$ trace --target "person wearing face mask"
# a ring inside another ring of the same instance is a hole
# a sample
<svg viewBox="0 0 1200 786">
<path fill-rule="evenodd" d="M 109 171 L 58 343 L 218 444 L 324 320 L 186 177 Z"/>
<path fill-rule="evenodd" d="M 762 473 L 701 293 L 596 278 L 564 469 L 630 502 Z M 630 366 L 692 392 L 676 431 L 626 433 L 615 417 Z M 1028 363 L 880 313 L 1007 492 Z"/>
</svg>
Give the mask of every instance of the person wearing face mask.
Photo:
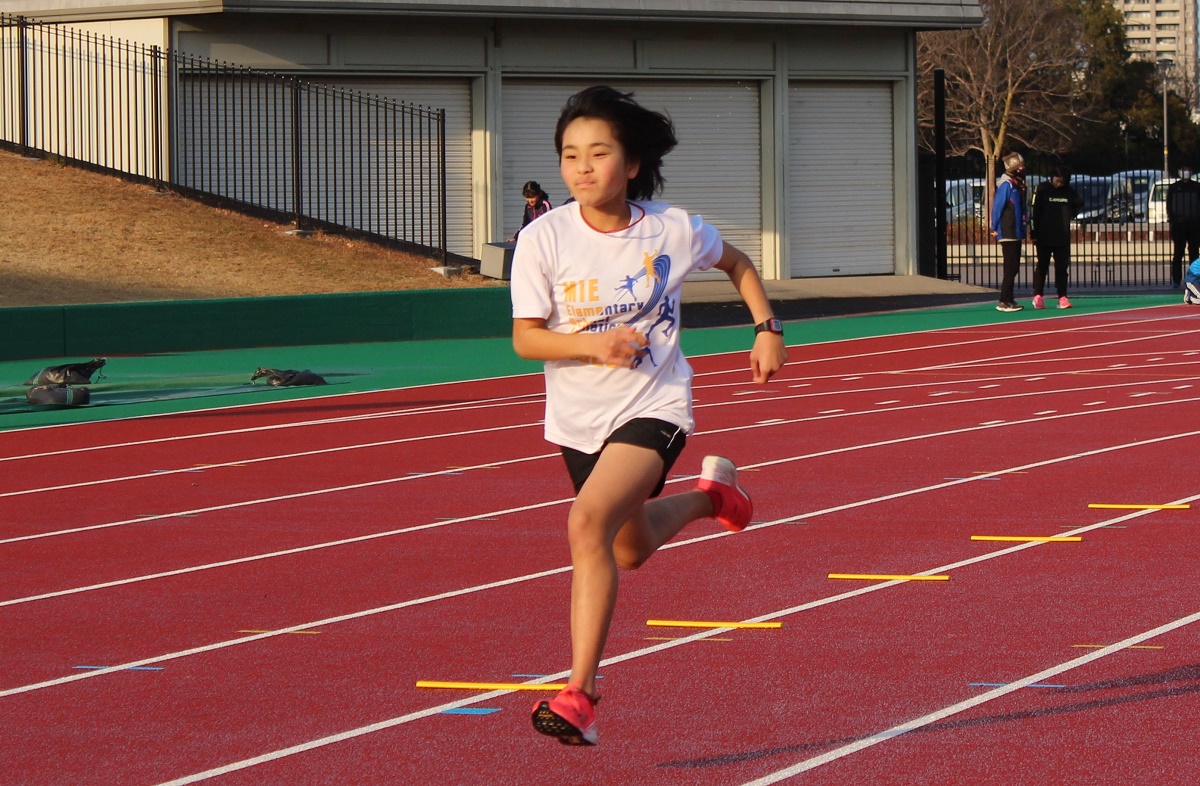
<svg viewBox="0 0 1200 786">
<path fill-rule="evenodd" d="M 1009 152 L 1002 157 L 1006 174 L 1001 177 L 994 196 L 991 220 L 991 232 L 1000 244 L 1003 260 L 1002 282 L 997 310 L 1004 312 L 1014 312 L 1022 310 L 1022 306 L 1014 301 L 1014 290 L 1015 278 L 1019 269 L 1022 244 L 1026 236 L 1025 183 L 1025 161 L 1019 153 Z"/>
<path fill-rule="evenodd" d="M 1190 167 L 1181 167 L 1178 180 L 1170 185 L 1167 190 L 1166 201 L 1167 212 L 1173 246 L 1170 273 L 1173 288 L 1180 288 L 1183 276 L 1183 263 L 1185 250 L 1188 260 L 1193 260 L 1200 256 L 1200 183 L 1194 180 Z"/>
</svg>

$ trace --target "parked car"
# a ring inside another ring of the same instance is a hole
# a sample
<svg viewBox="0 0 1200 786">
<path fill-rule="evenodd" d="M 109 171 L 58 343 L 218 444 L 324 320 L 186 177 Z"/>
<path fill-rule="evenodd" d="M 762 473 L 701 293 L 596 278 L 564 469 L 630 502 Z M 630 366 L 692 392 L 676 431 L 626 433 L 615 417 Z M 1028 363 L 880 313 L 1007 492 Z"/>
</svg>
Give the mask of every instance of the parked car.
<svg viewBox="0 0 1200 786">
<path fill-rule="evenodd" d="M 1111 178 L 1116 182 L 1122 183 L 1120 190 L 1132 193 L 1132 215 L 1134 221 L 1146 221 L 1148 216 L 1149 198 L 1151 190 L 1155 183 L 1162 179 L 1162 171 L 1153 169 L 1141 169 L 1137 170 L 1127 170 L 1115 173 Z"/>
<path fill-rule="evenodd" d="M 1136 220 L 1136 205 L 1132 182 L 1129 178 L 1082 175 L 1072 175 L 1070 183 L 1083 200 L 1083 208 L 1075 219 L 1075 223 L 1129 222 Z"/>
<path fill-rule="evenodd" d="M 1176 182 L 1177 178 L 1159 179 L 1152 186 L 1148 196 L 1147 219 L 1150 223 L 1163 224 L 1167 223 L 1168 219 L 1166 207 L 1166 193 L 1170 185 Z"/>
<path fill-rule="evenodd" d="M 984 209 L 984 179 L 980 178 L 948 180 L 946 186 L 947 222 L 965 221 L 971 218 L 982 218 Z"/>
</svg>

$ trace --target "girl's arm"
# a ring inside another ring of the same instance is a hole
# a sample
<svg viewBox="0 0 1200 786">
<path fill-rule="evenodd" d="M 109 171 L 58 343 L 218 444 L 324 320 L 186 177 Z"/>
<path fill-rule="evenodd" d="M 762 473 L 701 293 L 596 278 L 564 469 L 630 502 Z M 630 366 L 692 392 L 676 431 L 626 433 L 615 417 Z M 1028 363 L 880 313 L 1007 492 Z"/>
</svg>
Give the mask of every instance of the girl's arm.
<svg viewBox="0 0 1200 786">
<path fill-rule="evenodd" d="M 525 359 L 549 361 L 584 358 L 594 359 L 605 365 L 632 367 L 639 348 L 647 346 L 649 342 L 645 335 L 627 326 L 620 326 L 600 333 L 584 332 L 568 334 L 554 332 L 546 328 L 544 319 L 513 318 L 513 346 L 517 355 Z"/>
<path fill-rule="evenodd" d="M 759 275 L 747 255 L 729 243 L 725 243 L 722 256 L 716 267 L 726 273 L 749 309 L 756 325 L 774 317 L 773 311 Z M 766 383 L 787 361 L 787 352 L 782 335 L 765 331 L 756 334 L 753 347 L 750 354 L 750 363 L 753 380 L 758 383 Z"/>
</svg>

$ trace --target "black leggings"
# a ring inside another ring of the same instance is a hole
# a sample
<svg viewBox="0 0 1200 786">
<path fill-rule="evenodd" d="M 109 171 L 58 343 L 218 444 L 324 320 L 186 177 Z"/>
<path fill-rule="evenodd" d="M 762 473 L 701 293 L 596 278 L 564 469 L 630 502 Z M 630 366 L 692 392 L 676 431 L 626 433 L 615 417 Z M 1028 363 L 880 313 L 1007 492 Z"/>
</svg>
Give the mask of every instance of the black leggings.
<svg viewBox="0 0 1200 786">
<path fill-rule="evenodd" d="M 1016 275 L 1019 271 L 1022 241 L 1004 241 L 1000 243 L 1003 259 L 1003 276 L 999 302 L 1004 303 L 1014 302 L 1014 287 Z"/>
<path fill-rule="evenodd" d="M 1070 255 L 1070 245 L 1046 245 L 1039 243 L 1036 246 L 1037 259 L 1033 279 L 1033 291 L 1035 295 L 1043 295 L 1051 257 L 1053 255 L 1055 270 L 1055 285 L 1058 298 L 1066 297 L 1069 277 Z"/>
</svg>

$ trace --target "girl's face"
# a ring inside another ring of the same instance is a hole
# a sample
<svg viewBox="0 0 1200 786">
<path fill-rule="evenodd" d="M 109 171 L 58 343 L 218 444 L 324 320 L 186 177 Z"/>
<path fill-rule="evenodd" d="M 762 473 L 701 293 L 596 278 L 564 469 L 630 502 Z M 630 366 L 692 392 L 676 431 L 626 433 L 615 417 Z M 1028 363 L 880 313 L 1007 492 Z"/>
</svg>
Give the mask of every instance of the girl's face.
<svg viewBox="0 0 1200 786">
<path fill-rule="evenodd" d="M 560 162 L 561 176 L 568 189 L 585 213 L 585 217 L 602 215 L 613 216 L 627 216 L 626 196 L 628 181 L 637 175 L 639 164 L 626 159 L 624 149 L 617 140 L 608 121 L 584 117 L 573 121 L 564 129 Z"/>
</svg>

